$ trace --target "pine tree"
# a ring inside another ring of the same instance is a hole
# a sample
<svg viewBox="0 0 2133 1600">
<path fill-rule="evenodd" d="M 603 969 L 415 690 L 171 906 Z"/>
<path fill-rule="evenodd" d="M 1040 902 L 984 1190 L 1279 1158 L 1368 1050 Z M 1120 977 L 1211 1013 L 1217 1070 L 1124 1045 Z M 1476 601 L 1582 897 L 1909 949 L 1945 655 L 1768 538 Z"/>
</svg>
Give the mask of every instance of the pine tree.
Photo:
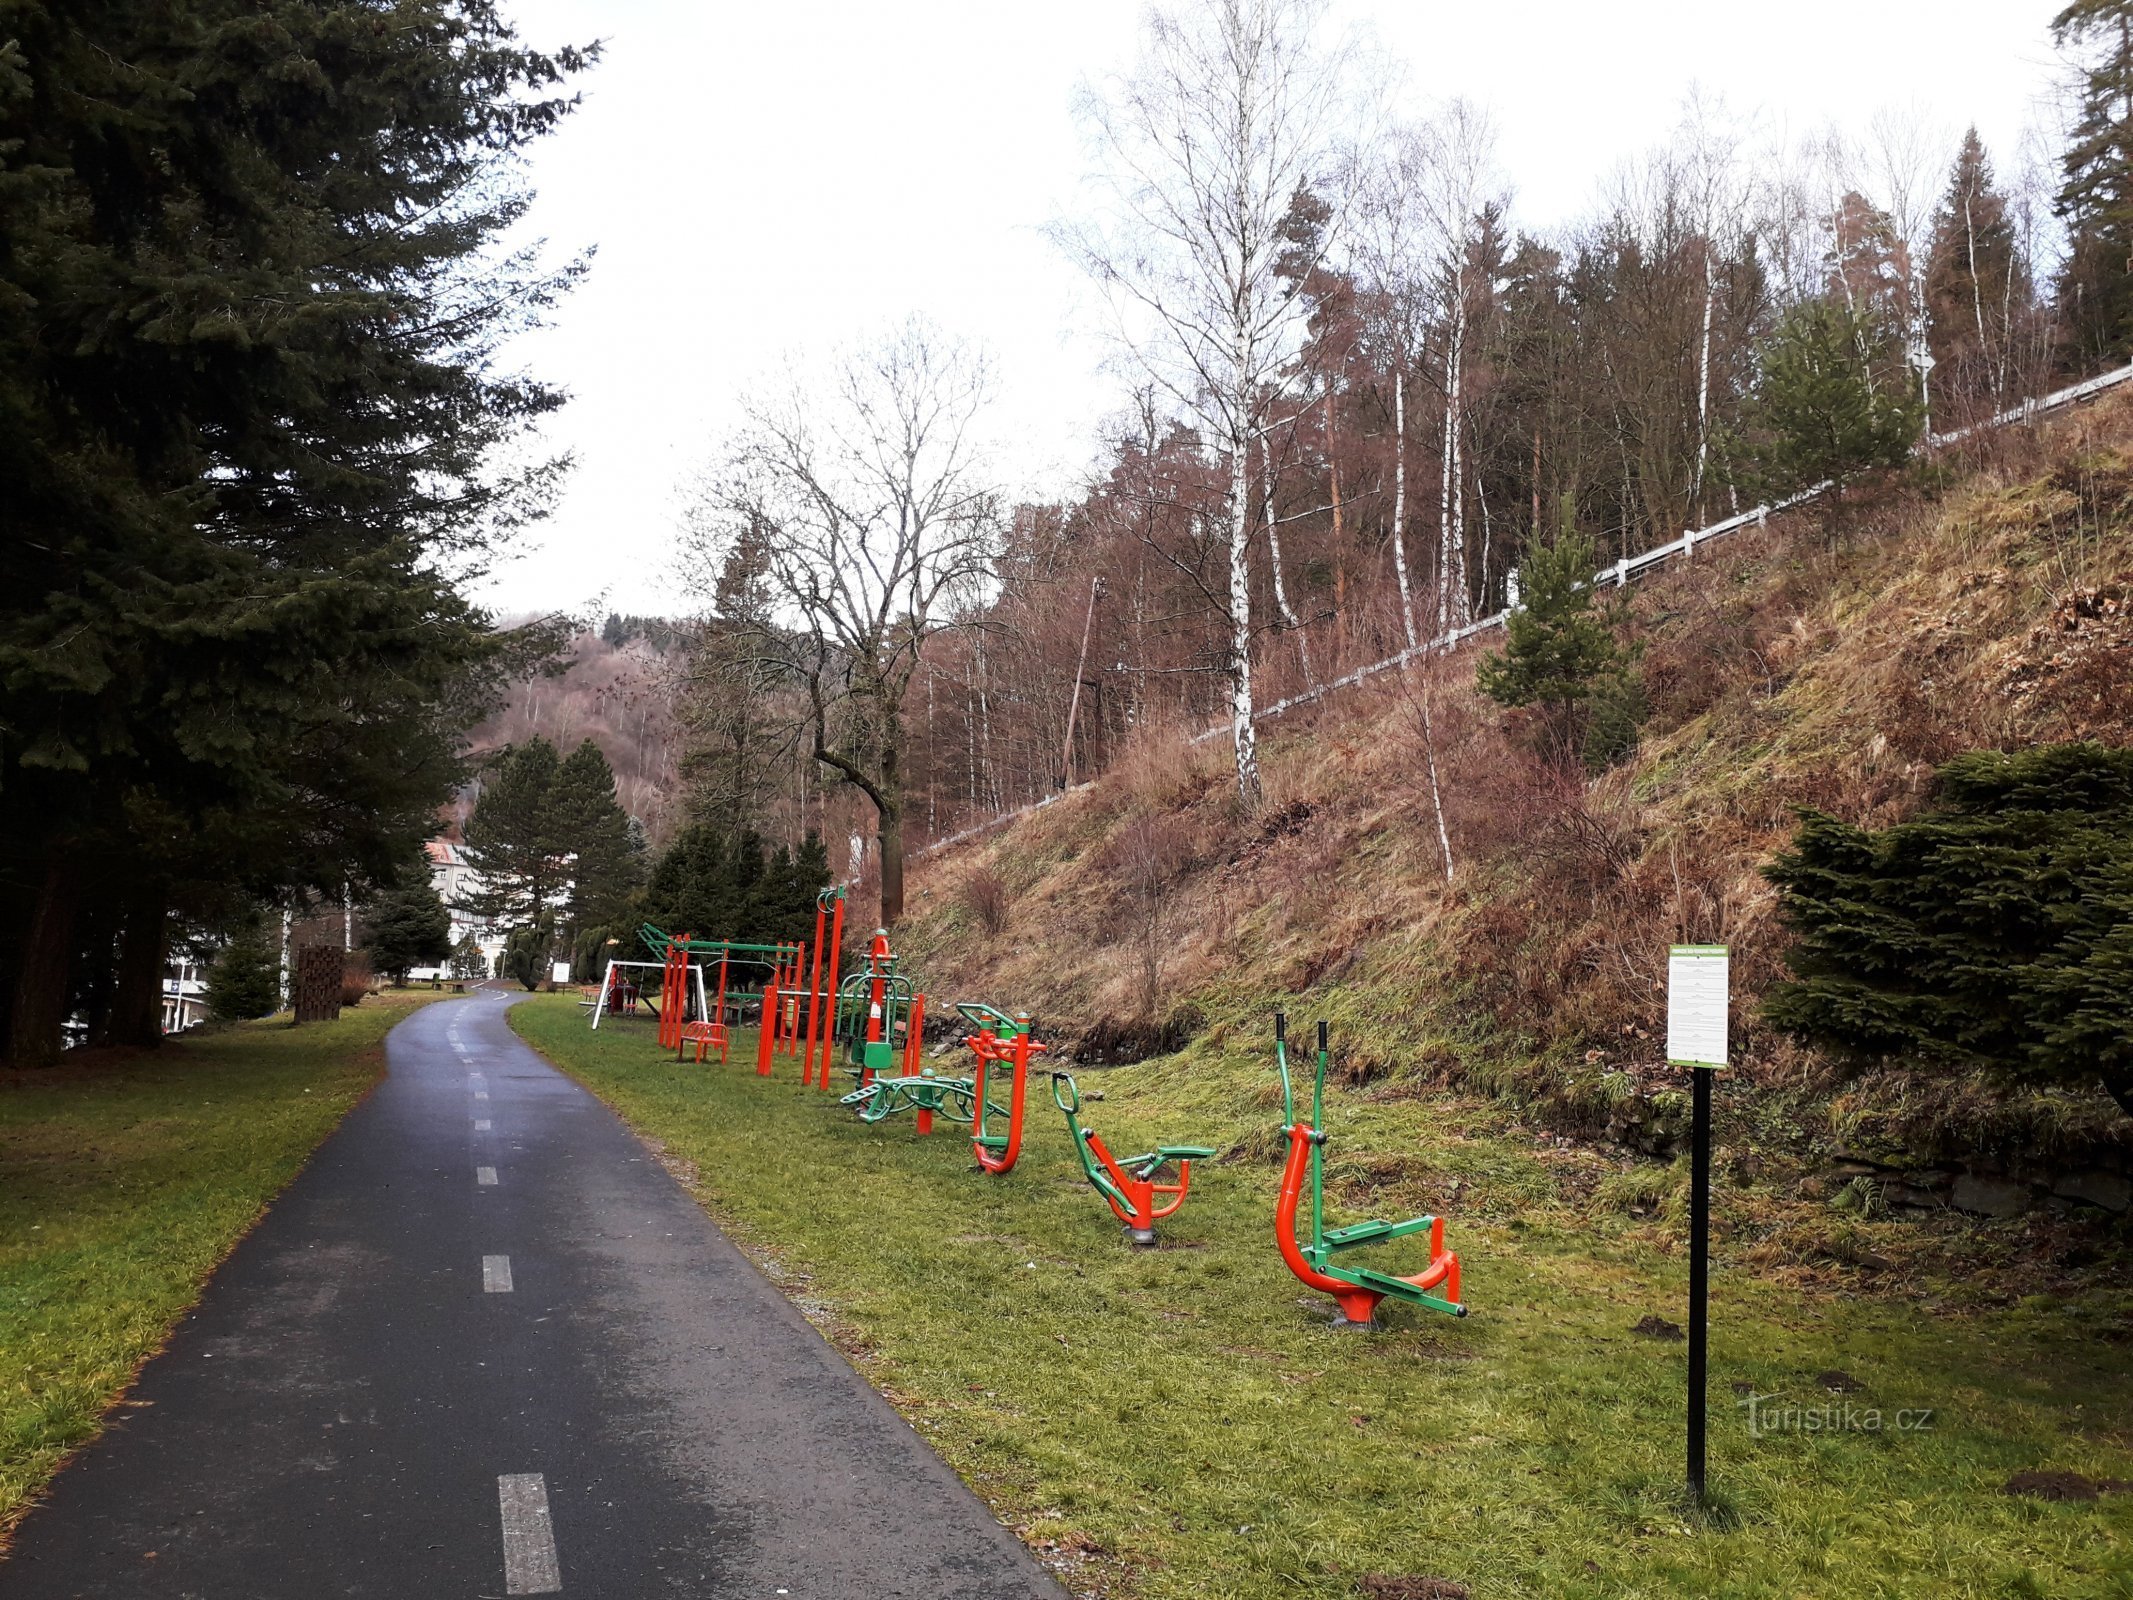
<svg viewBox="0 0 2133 1600">
<path fill-rule="evenodd" d="M 2052 31 L 2059 50 L 2079 62 L 2079 112 L 2061 165 L 2064 179 L 2055 205 L 2069 232 L 2069 248 L 2058 297 L 2077 357 L 2088 366 L 2124 359 L 2133 339 L 2133 0 L 2074 0 L 2053 19 Z"/>
<path fill-rule="evenodd" d="M 1477 670 L 1477 686 L 1490 698 L 1507 707 L 1539 706 L 1543 746 L 1552 759 L 1568 759 L 1581 748 L 1585 701 L 1629 672 L 1631 660 L 1599 605 L 1592 579 L 1598 561 L 1593 541 L 1577 530 L 1572 502 L 1566 495 L 1560 503 L 1558 534 L 1552 543 L 1533 543 L 1519 569 L 1519 606 L 1507 617 L 1505 648 L 1484 657 Z M 1609 737 L 1619 742 L 1623 731 L 1610 722 Z M 1608 751 L 1601 764 L 1621 751 Z"/>
<path fill-rule="evenodd" d="M 1962 756 L 1940 770 L 1937 809 L 1916 820 L 1876 832 L 1805 810 L 1792 846 L 1764 870 L 1784 894 L 1784 914 L 1800 938 L 1789 959 L 1794 979 L 1771 992 L 1765 1012 L 1774 1024 L 1854 1060 L 1920 1059 L 1994 1068 L 2023 1081 L 2064 1084 L 2099 1080 L 2133 1115 L 2133 750 L 2078 744 Z"/>
<path fill-rule="evenodd" d="M 1991 410 L 2006 403 L 2014 326 L 2030 305 L 2031 288 L 2004 197 L 1995 188 L 1990 164 L 1974 126 L 1965 133 L 1935 224 L 1934 242 L 1925 284 L 1929 347 L 1934 360 L 1932 379 L 1937 411 L 1960 410 L 1981 401 Z"/>
<path fill-rule="evenodd" d="M 281 1007 L 279 957 L 257 921 L 242 924 L 208 969 L 207 997 L 210 1013 L 223 1021 L 240 1021 L 271 1015 Z"/>
<path fill-rule="evenodd" d="M 411 967 L 441 965 L 452 952 L 451 924 L 447 908 L 425 877 L 414 877 L 378 896 L 366 910 L 366 946 L 375 969 L 404 984 Z"/>
<path fill-rule="evenodd" d="M 1829 483 L 1827 523 L 1834 527 L 1848 482 L 1866 470 L 1903 464 L 1919 431 L 1922 412 L 1907 385 L 1873 382 L 1871 375 L 1893 335 L 1867 326 L 1843 306 L 1816 299 L 1795 307 L 1783 320 L 1762 352 L 1760 384 L 1749 411 L 1747 453 L 1760 489 L 1780 494 Z"/>
</svg>

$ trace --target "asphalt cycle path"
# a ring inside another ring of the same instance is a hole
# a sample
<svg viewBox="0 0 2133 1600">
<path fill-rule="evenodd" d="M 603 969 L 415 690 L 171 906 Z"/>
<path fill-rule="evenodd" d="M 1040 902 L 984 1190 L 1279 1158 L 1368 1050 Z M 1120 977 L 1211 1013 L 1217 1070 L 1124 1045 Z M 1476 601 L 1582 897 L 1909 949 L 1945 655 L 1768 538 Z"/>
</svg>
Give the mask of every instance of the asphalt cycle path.
<svg viewBox="0 0 2133 1600">
<path fill-rule="evenodd" d="M 387 1036 L 388 1073 L 212 1279 L 199 1306 L 146 1368 L 107 1432 L 63 1471 L 0 1565 L 0 1600 L 316 1600 L 325 1596 L 433 1600 L 513 1595 L 910 1600 L 1064 1600 L 1064 1593 L 897 1414 L 727 1240 L 615 1116 L 510 1033 L 502 991 L 419 1009 Z"/>
</svg>

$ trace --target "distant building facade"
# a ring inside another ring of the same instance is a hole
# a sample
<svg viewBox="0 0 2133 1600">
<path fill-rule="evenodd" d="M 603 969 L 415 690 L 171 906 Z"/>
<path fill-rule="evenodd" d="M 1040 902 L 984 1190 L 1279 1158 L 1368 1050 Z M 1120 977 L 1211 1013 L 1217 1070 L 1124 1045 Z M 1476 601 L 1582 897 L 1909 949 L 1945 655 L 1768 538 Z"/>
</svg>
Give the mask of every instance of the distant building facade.
<svg viewBox="0 0 2133 1600">
<path fill-rule="evenodd" d="M 495 973 L 505 940 L 505 930 L 460 908 L 461 900 L 482 890 L 482 879 L 457 842 L 444 838 L 430 839 L 425 847 L 433 888 L 447 908 L 451 925 L 451 941 L 454 949 L 470 934 L 481 949 L 487 973 Z M 444 965 L 411 968 L 410 979 L 435 979 L 449 974 L 449 958 Z"/>
</svg>

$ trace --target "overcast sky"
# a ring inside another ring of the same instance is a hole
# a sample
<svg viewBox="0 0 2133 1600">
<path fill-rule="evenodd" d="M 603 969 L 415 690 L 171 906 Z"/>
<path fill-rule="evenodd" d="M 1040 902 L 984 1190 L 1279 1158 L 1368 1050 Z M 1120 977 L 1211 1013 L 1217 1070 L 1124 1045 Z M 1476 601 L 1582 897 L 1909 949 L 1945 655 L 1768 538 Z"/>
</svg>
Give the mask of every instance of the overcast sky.
<svg viewBox="0 0 2133 1600">
<path fill-rule="evenodd" d="M 582 609 L 603 593 L 619 610 L 675 614 L 689 607 L 673 545 L 685 479 L 712 456 L 736 395 L 790 350 L 826 348 L 918 311 L 989 346 L 998 364 L 1003 476 L 1025 494 L 1065 493 L 1094 457 L 1100 424 L 1118 402 L 1084 284 L 1042 235 L 1046 220 L 1075 210 L 1087 159 L 1071 106 L 1077 86 L 1132 63 L 1145 4 L 1136 0 L 506 0 L 529 43 L 604 40 L 605 58 L 584 83 L 585 106 L 532 159 L 536 230 L 558 252 L 598 246 L 592 274 L 514 358 L 574 396 L 547 436 L 579 462 L 554 518 L 527 536 L 485 597 L 505 610 Z M 1897 107 L 1953 140 L 1972 121 L 2004 167 L 2059 76 L 2046 25 L 2062 0 L 1787 0 L 1782 4 L 1593 0 L 1350 0 L 1345 9 L 1400 71 L 1407 108 L 1462 94 L 1490 109 L 1519 226 L 1545 231 L 1588 209 L 1610 170 L 1669 135 L 1692 84 L 1765 128 L 1862 127 L 1878 108 Z"/>
</svg>

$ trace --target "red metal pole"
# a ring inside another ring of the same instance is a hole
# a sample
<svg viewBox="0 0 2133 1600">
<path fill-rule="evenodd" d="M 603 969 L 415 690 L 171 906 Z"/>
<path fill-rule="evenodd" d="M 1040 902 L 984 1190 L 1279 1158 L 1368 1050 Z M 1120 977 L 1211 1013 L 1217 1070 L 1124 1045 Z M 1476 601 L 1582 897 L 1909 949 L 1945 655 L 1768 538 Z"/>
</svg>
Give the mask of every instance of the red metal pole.
<svg viewBox="0 0 2133 1600">
<path fill-rule="evenodd" d="M 820 1089 L 829 1090 L 836 1021 L 836 997 L 841 957 L 841 936 L 845 902 L 840 895 L 835 904 L 830 935 L 830 946 L 827 964 L 826 1002 L 829 1016 L 828 1037 L 824 1039 L 821 1063 Z"/>
<path fill-rule="evenodd" d="M 811 1079 L 817 1037 L 822 1006 L 821 984 L 823 960 L 823 938 L 826 909 L 819 897 L 813 947 L 813 972 L 809 995 L 809 1008 L 804 1052 L 802 1058 L 802 1086 L 807 1086 Z"/>
<path fill-rule="evenodd" d="M 904 1075 L 908 1077 L 919 1075 L 922 1050 L 922 1030 L 926 995 L 919 993 L 914 996 L 913 1004 L 907 1022 L 907 1035 L 903 1065 Z M 933 1115 L 930 1109 L 920 1108 L 916 1117 L 918 1134 L 928 1134 L 932 1131 Z"/>
<path fill-rule="evenodd" d="M 771 1076 L 775 1050 L 780 991 L 778 981 L 781 969 L 774 968 L 771 976 L 765 981 L 759 1027 L 757 1071 L 759 1076 Z"/>
</svg>

